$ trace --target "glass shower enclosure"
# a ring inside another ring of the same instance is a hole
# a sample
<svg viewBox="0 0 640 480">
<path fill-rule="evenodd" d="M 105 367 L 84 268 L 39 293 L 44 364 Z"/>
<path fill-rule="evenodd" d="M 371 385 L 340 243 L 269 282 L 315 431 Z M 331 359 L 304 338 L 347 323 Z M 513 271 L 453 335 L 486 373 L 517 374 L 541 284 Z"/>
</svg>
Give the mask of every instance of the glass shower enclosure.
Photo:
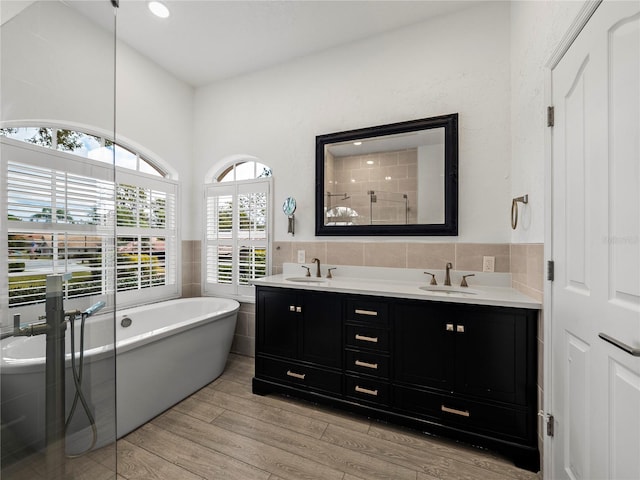
<svg viewBox="0 0 640 480">
<path fill-rule="evenodd" d="M 115 138 L 115 6 L 108 14 L 113 16 L 113 31 L 99 29 L 67 4 L 57 1 L 1 1 L 0 6 L 1 81 L 0 86 L 0 249 L 0 329 L 2 356 L 0 367 L 1 479 L 37 479 L 116 478 L 115 300 L 115 171 L 113 155 Z M 88 2 L 103 10 L 103 2 Z"/>
</svg>

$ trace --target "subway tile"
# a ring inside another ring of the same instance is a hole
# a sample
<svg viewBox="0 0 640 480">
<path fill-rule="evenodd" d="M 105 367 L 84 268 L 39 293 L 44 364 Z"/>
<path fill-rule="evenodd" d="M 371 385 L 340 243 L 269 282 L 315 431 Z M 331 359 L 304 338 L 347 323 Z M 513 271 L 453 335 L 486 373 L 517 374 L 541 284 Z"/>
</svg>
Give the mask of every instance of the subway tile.
<svg viewBox="0 0 640 480">
<path fill-rule="evenodd" d="M 457 270 L 482 271 L 483 256 L 495 256 L 495 272 L 510 272 L 510 248 L 509 244 L 463 244 L 456 244 L 456 259 L 454 267 Z"/>
<path fill-rule="evenodd" d="M 544 290 L 544 249 L 542 244 L 529 244 L 527 247 L 527 284 L 532 288 L 541 292 Z"/>
<path fill-rule="evenodd" d="M 190 242 L 185 240 L 181 242 L 181 257 L 183 264 L 187 263 L 191 263 L 193 261 L 192 246 Z"/>
<path fill-rule="evenodd" d="M 511 266 L 512 280 L 515 282 L 527 285 L 527 245 L 523 244 L 511 244 Z"/>
<path fill-rule="evenodd" d="M 364 243 L 364 258 L 366 266 L 407 268 L 407 244 L 403 242 L 380 242 L 376 243 Z"/>
<path fill-rule="evenodd" d="M 364 266 L 364 244 L 360 242 L 327 242 L 327 264 L 334 265 L 341 265 Z"/>
<path fill-rule="evenodd" d="M 305 263 L 310 264 L 313 258 L 318 258 L 322 264 L 326 264 L 326 242 L 296 242 L 292 244 L 292 261 L 297 261 L 297 250 L 305 250 Z"/>
<path fill-rule="evenodd" d="M 202 261 L 202 242 L 199 240 L 196 240 L 192 241 L 192 249 L 193 261 L 199 263 Z"/>
<path fill-rule="evenodd" d="M 429 269 L 444 269 L 448 262 L 455 262 L 455 245 L 451 243 L 407 243 L 407 264 L 410 268 Z"/>
<path fill-rule="evenodd" d="M 273 242 L 272 247 L 271 256 L 272 254 L 272 267 L 277 267 L 281 268 L 283 263 L 293 262 L 292 249 L 292 242 Z"/>
<path fill-rule="evenodd" d="M 251 357 L 255 357 L 255 338 L 244 336 L 238 335 L 234 335 L 234 336 L 231 348 L 231 352 Z"/>
</svg>

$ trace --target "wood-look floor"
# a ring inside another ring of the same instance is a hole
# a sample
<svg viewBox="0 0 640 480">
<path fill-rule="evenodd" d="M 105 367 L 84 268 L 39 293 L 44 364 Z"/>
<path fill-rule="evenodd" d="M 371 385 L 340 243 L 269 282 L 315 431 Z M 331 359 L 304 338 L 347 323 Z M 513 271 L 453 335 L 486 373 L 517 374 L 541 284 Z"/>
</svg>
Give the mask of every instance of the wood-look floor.
<svg viewBox="0 0 640 480">
<path fill-rule="evenodd" d="M 256 396 L 251 393 L 251 379 L 253 375 L 253 358 L 232 355 L 222 376 L 193 395 L 117 442 L 117 456 L 112 445 L 70 462 L 66 466 L 67 478 L 75 480 L 105 480 L 114 478 L 117 458 L 117 480 L 187 480 L 210 479 L 233 480 L 345 480 L 388 479 L 399 480 L 462 479 L 503 480 L 511 479 L 538 480 L 538 475 L 516 468 L 511 462 L 489 452 L 333 410 L 280 396 Z M 43 459 L 31 459 L 2 470 L 2 480 L 38 480 L 46 478 Z"/>
</svg>

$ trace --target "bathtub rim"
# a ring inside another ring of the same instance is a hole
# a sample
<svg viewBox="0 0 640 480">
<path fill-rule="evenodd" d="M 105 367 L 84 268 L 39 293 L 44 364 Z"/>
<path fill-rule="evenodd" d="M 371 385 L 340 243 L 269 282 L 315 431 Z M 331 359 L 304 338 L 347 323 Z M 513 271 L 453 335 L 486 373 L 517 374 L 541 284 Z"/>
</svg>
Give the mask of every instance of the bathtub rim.
<svg viewBox="0 0 640 480">
<path fill-rule="evenodd" d="M 159 341 L 172 335 L 201 326 L 210 322 L 226 319 L 231 316 L 237 315 L 241 304 L 233 299 L 209 296 L 211 297 L 194 297 L 171 299 L 153 302 L 99 315 L 91 319 L 95 322 L 104 321 L 111 321 L 113 316 L 116 322 L 119 316 L 134 314 L 164 303 L 186 303 L 202 299 L 207 299 L 228 304 L 231 309 L 224 309 L 192 317 L 188 319 L 117 341 L 114 355 L 114 343 L 112 342 L 85 350 L 84 361 L 89 363 L 96 362 L 110 356 L 115 356 L 145 345 Z M 21 339 L 27 340 L 34 337 L 18 337 L 12 336 L 0 340 L 0 356 L 1 375 L 9 375 L 35 373 L 44 371 L 45 357 L 23 358 L 5 357 L 5 346 Z M 71 353 L 66 353 L 65 358 L 66 369 L 71 367 Z M 126 329 L 114 322 L 114 329 Z M 79 325 L 76 325 L 76 331 L 79 332 Z M 76 346 L 80 342 L 76 341 Z"/>
</svg>

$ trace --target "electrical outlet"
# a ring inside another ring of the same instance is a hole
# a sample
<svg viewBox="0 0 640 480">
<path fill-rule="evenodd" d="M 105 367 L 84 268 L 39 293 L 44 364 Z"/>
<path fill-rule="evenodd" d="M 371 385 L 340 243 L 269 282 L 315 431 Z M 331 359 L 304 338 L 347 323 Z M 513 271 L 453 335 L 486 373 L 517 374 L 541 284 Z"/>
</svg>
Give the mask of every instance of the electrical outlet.
<svg viewBox="0 0 640 480">
<path fill-rule="evenodd" d="M 493 256 L 483 256 L 483 272 L 494 272 L 495 270 L 495 257 Z"/>
<path fill-rule="evenodd" d="M 297 262 L 300 263 L 305 263 L 306 259 L 305 252 L 305 250 L 298 250 L 297 253 Z"/>
</svg>

